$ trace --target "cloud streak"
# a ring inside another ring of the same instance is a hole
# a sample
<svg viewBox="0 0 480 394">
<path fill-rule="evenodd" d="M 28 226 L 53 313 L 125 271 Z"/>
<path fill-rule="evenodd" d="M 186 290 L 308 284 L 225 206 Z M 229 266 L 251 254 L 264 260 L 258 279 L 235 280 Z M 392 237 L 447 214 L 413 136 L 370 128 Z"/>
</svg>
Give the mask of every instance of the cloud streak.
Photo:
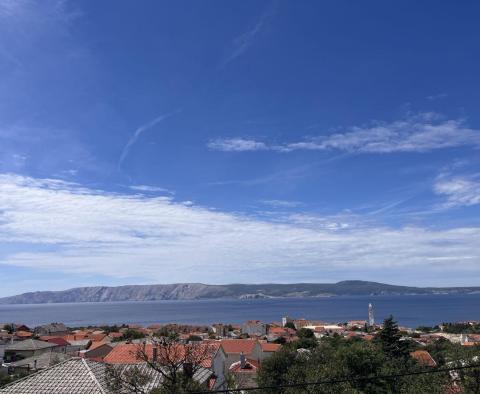
<svg viewBox="0 0 480 394">
<path fill-rule="evenodd" d="M 328 270 L 358 270 L 376 272 L 380 269 L 426 270 L 455 262 L 459 256 L 470 256 L 461 263 L 468 269 L 479 271 L 480 262 L 480 227 L 471 227 L 436 230 L 426 227 L 410 226 L 392 228 L 366 221 L 361 217 L 334 217 L 299 214 L 266 220 L 244 215 L 221 212 L 203 207 L 176 202 L 172 198 L 109 193 L 54 179 L 37 179 L 7 174 L 0 176 L 0 237 L 3 249 L 0 261 L 10 265 L 71 273 L 98 274 L 121 278 L 141 277 L 160 282 L 189 281 L 220 282 L 233 281 L 256 275 L 257 280 L 268 280 L 274 270 L 276 280 L 292 280 L 288 273 L 293 269 L 306 274 L 298 280 L 320 280 Z"/>
<path fill-rule="evenodd" d="M 155 193 L 161 192 L 162 193 L 174 194 L 174 192 L 168 189 L 155 186 L 145 185 L 133 185 L 128 187 L 131 188 L 129 189 L 140 192 Z"/>
<path fill-rule="evenodd" d="M 444 196 L 448 199 L 443 205 L 443 207 L 448 208 L 467 206 L 471 206 L 480 204 L 480 173 L 472 176 L 451 176 L 446 174 L 442 174 L 437 179 L 434 185 L 434 190 L 436 194 Z"/>
<path fill-rule="evenodd" d="M 352 127 L 343 132 L 307 138 L 301 141 L 278 144 L 268 144 L 264 142 L 248 139 L 237 138 L 217 139 L 210 141 L 207 145 L 210 149 L 230 152 L 235 151 L 240 152 L 266 150 L 281 152 L 289 152 L 301 150 L 319 151 L 336 150 L 355 153 L 381 153 L 404 152 L 426 152 L 434 150 L 464 146 L 472 146 L 478 148 L 480 144 L 480 131 L 466 126 L 462 120 L 443 120 L 439 115 L 432 113 L 424 113 L 389 123 L 383 122 L 375 122 L 371 126 L 357 127 Z"/>
<path fill-rule="evenodd" d="M 130 151 L 135 144 L 143 133 L 148 130 L 155 126 L 159 123 L 168 118 L 178 113 L 179 111 L 169 113 L 160 115 L 151 121 L 137 128 L 132 135 L 124 147 L 120 156 L 118 164 L 118 168 L 120 169 L 124 161 L 127 157 L 129 155 Z"/>
<path fill-rule="evenodd" d="M 243 55 L 253 44 L 255 40 L 264 28 L 268 21 L 273 15 L 274 11 L 274 4 L 273 1 L 261 15 L 255 24 L 251 28 L 240 35 L 233 40 L 233 48 L 231 52 L 221 63 L 220 68 L 224 68 L 231 62 L 237 58 Z"/>
<path fill-rule="evenodd" d="M 251 139 L 235 138 L 230 139 L 219 139 L 210 141 L 207 145 L 209 149 L 214 150 L 229 152 L 245 152 L 250 151 L 265 150 L 270 148 L 264 143 L 256 141 Z"/>
</svg>

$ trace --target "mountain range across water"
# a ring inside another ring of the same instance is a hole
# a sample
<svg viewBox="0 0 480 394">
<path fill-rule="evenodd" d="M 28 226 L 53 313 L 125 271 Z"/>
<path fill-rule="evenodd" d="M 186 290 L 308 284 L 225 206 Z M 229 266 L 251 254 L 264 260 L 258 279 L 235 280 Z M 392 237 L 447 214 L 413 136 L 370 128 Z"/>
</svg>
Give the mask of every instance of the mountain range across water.
<svg viewBox="0 0 480 394">
<path fill-rule="evenodd" d="M 400 286 L 375 282 L 351 280 L 334 283 L 244 284 L 211 285 L 198 283 L 160 284 L 148 285 L 129 285 L 112 287 L 102 286 L 73 288 L 61 291 L 40 291 L 0 298 L 0 304 L 34 304 L 57 303 L 100 302 L 133 301 L 180 300 L 220 299 L 224 298 L 237 299 L 248 299 L 294 297 L 320 297 L 354 295 L 403 295 L 436 294 L 464 294 L 480 292 L 480 287 L 422 287 Z"/>
</svg>

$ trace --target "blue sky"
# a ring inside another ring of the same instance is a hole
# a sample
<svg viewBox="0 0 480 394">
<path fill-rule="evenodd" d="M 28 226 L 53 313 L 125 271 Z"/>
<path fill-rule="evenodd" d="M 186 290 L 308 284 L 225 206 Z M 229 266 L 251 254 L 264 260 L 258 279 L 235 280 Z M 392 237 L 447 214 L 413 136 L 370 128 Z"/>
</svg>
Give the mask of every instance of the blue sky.
<svg viewBox="0 0 480 394">
<path fill-rule="evenodd" d="M 480 285 L 480 76 L 478 2 L 425 2 L 275 1 L 119 1 L 0 1 L 0 296 L 33 290 L 62 289 L 77 286 L 201 281 L 206 283 L 371 280 L 410 285 Z"/>
</svg>

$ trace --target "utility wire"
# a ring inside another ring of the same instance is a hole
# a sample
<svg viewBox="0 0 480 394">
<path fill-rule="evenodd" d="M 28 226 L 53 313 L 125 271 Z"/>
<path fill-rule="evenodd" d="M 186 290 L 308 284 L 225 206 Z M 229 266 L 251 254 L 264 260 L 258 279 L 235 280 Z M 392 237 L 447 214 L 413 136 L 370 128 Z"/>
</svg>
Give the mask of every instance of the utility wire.
<svg viewBox="0 0 480 394">
<path fill-rule="evenodd" d="M 273 389 L 288 388 L 303 387 L 334 384 L 358 381 L 372 381 L 382 379 L 391 379 L 403 377 L 436 373 L 448 372 L 469 369 L 480 368 L 480 364 L 478 365 L 472 365 L 444 368 L 422 371 L 415 371 L 398 374 L 384 375 L 379 375 L 363 377 L 354 376 L 314 382 L 296 383 L 273 386 L 260 386 L 248 388 L 227 389 L 206 391 L 195 391 L 189 392 L 193 394 L 228 393 L 238 393 L 246 391 L 253 391 L 263 389 Z"/>
</svg>

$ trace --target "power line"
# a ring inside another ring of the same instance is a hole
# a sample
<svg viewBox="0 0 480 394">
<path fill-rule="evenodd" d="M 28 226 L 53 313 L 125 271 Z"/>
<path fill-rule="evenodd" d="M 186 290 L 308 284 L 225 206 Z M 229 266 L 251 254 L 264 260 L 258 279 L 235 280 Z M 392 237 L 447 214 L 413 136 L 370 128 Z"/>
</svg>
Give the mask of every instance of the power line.
<svg viewBox="0 0 480 394">
<path fill-rule="evenodd" d="M 227 389 L 206 391 L 193 391 L 189 393 L 194 394 L 228 393 L 237 393 L 247 391 L 253 391 L 263 389 L 274 389 L 287 388 L 304 387 L 352 382 L 359 381 L 372 381 L 382 379 L 393 379 L 402 377 L 420 375 L 455 371 L 469 369 L 480 368 L 480 365 L 469 365 L 465 366 L 461 366 L 448 368 L 442 368 L 423 371 L 415 371 L 398 374 L 369 376 L 365 377 L 352 376 L 350 377 L 344 377 L 336 379 L 313 382 L 296 383 L 271 386 L 260 386 L 248 388 Z"/>
</svg>

